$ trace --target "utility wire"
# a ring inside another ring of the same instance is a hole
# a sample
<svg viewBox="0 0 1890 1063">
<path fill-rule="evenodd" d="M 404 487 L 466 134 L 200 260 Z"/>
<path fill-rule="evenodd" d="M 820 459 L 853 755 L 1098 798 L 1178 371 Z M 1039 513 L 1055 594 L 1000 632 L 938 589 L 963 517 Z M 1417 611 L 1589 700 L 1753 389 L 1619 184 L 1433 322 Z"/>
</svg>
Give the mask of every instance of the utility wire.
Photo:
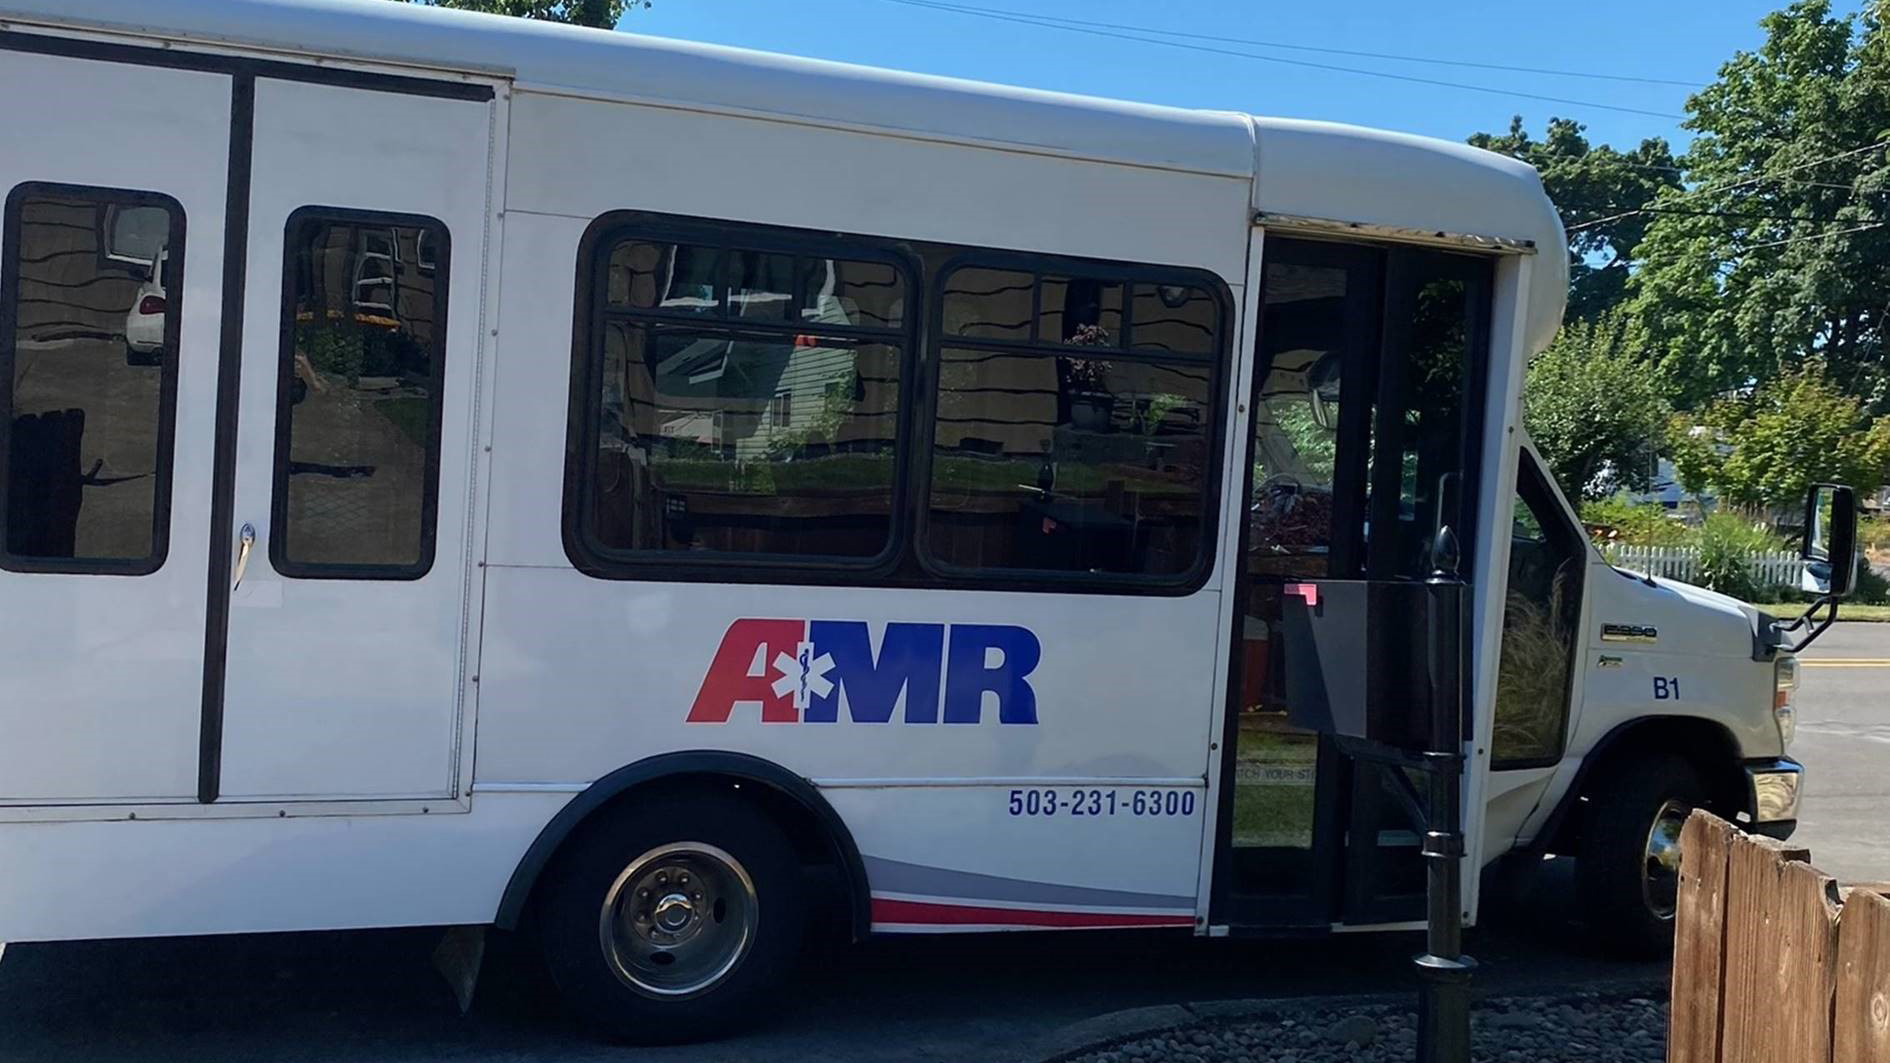
<svg viewBox="0 0 1890 1063">
<path fill-rule="evenodd" d="M 1498 64 L 1466 60 L 1355 50 L 1213 34 L 1196 33 L 1146 26 L 1032 13 L 1026 16 L 1040 21 L 1188 39 L 1297 51 L 1538 75 L 1672 86 L 1697 89 L 1705 87 L 1704 83 L 1664 78 Z M 914 0 L 912 5 L 976 15 L 1014 15 L 1022 13 L 939 0 Z"/>
<path fill-rule="evenodd" d="M 1628 214 L 1644 214 L 1711 217 L 1745 218 L 1759 220 L 1768 220 L 1833 223 L 1855 221 L 1844 217 L 1751 212 L 1731 210 L 1695 210 L 1649 207 L 1629 209 L 1619 205 L 1593 205 L 1571 204 L 1562 209 L 1574 211 L 1622 211 Z M 1624 215 L 1617 214 L 1610 217 L 1618 218 Z"/>
<path fill-rule="evenodd" d="M 1670 119 L 1684 118 L 1677 114 L 1493 87 L 1452 82 L 1422 77 L 1260 54 L 1110 30 L 1045 21 L 1039 17 L 998 12 L 993 10 L 942 6 L 926 0 L 882 0 L 884 2 L 1094 36 L 1130 41 L 1198 52 L 1385 79 L 1483 93 Z"/>
<path fill-rule="evenodd" d="M 1756 250 L 1812 240 L 1828 239 L 1832 237 L 1882 228 L 1890 224 L 1890 222 L 1878 221 L 1839 230 L 1813 234 L 1805 234 L 1758 244 L 1748 245 L 1740 250 L 1741 255 Z"/>
<path fill-rule="evenodd" d="M 1880 141 L 1789 167 L 1774 174 L 1762 174 L 1727 182 L 1709 183 L 1664 198 L 1662 202 L 1668 203 L 1711 192 L 1728 191 L 1755 184 L 1816 166 L 1825 164 L 1883 147 L 1890 141 Z M 1651 211 L 1652 208 L 1638 208 L 1568 227 L 1570 231 L 1594 226 Z"/>
</svg>

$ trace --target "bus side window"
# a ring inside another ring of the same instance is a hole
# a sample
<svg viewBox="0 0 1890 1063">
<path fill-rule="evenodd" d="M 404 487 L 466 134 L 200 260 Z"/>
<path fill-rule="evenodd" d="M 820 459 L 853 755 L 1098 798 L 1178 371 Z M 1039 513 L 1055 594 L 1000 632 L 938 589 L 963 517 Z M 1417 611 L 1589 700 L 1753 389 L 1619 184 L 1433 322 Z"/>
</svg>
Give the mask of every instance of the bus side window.
<svg viewBox="0 0 1890 1063">
<path fill-rule="evenodd" d="M 294 578 L 415 579 L 431 569 L 436 523 L 444 369 L 449 243 L 445 227 L 433 219 L 306 207 L 290 217 L 285 235 L 286 288 L 278 395 L 272 561 L 279 573 Z"/>
<path fill-rule="evenodd" d="M 1526 451 L 1519 466 L 1497 691 L 1493 720 L 1492 760 L 1498 769 L 1554 764 L 1561 756 L 1566 733 L 1584 574 L 1585 551 L 1579 529 L 1573 526 L 1532 457 Z"/>
<path fill-rule="evenodd" d="M 612 568 L 667 559 L 673 579 L 675 559 L 710 564 L 872 566 L 893 550 L 899 479 L 902 392 L 908 348 L 905 271 L 863 249 L 820 247 L 723 226 L 692 241 L 628 228 L 611 233 L 599 246 L 595 337 L 584 401 L 589 408 L 576 537 L 595 565 Z"/>
<path fill-rule="evenodd" d="M 0 338 L 0 508 L 4 523 L 0 566 L 14 571 L 141 575 L 160 569 L 167 555 L 185 219 L 181 204 L 154 193 L 32 183 L 14 188 L 5 207 L 4 290 L 12 296 L 3 319 L 12 324 Z"/>
<path fill-rule="evenodd" d="M 1225 331 L 1220 303 L 1205 287 L 1048 270 L 1042 273 L 974 267 L 952 269 L 944 278 L 941 299 L 943 326 L 924 539 L 925 557 L 949 573 L 985 576 L 1026 571 L 1176 582 L 1199 570 L 1210 538 L 1209 489 L 1213 472 L 1218 364 Z"/>
</svg>

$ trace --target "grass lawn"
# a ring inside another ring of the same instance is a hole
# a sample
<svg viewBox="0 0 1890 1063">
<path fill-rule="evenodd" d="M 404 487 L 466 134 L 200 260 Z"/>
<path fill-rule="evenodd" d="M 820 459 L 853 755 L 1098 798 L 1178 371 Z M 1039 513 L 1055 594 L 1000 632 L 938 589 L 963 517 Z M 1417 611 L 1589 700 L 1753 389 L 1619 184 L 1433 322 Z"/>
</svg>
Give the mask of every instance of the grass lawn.
<svg viewBox="0 0 1890 1063">
<path fill-rule="evenodd" d="M 1313 768 L 1317 751 L 1317 736 L 1278 730 L 1266 725 L 1258 717 L 1242 717 L 1237 748 L 1237 765 L 1233 815 L 1233 838 L 1236 845 L 1303 847 L 1309 845 L 1315 809 L 1315 792 L 1310 776 L 1290 781 L 1259 782 L 1255 774 L 1267 767 L 1289 774 Z"/>
<path fill-rule="evenodd" d="M 1233 841 L 1235 845 L 1309 847 L 1315 811 L 1315 788 L 1306 786 L 1236 785 L 1233 818 Z"/>
<path fill-rule="evenodd" d="M 1890 605 L 1866 605 L 1841 603 L 1838 610 L 1838 621 L 1879 622 L 1890 622 Z M 1804 604 L 1777 603 L 1773 604 L 1753 603 L 1754 607 L 1782 619 L 1794 618 L 1808 607 Z"/>
</svg>

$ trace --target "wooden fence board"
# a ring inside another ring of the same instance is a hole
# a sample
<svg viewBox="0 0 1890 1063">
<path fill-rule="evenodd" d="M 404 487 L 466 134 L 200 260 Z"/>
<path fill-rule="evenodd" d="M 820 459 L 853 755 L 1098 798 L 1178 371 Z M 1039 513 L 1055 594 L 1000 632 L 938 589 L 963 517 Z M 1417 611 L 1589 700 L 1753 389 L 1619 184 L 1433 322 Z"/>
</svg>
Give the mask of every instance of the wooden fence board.
<svg viewBox="0 0 1890 1063">
<path fill-rule="evenodd" d="M 1673 1004 L 1668 1049 L 1668 1063 L 1718 1063 L 1722 1013 L 1723 961 L 1726 944 L 1726 895 L 1728 864 L 1735 831 L 1731 824 L 1706 812 L 1696 812 L 1688 819 L 1681 837 L 1681 860 L 1671 998 Z"/>
<path fill-rule="evenodd" d="M 1848 891 L 1839 921 L 1832 1063 L 1890 1063 L 1890 900 L 1867 889 Z"/>
<path fill-rule="evenodd" d="M 1795 963 L 1785 944 L 1789 918 L 1781 901 L 1786 885 L 1786 864 L 1809 858 L 1805 849 L 1784 846 L 1770 839 L 1739 834 L 1733 839 L 1728 865 L 1728 874 L 1720 1052 L 1720 1063 L 1823 1063 L 1829 1055 L 1776 1054 L 1779 1008 L 1792 998 L 1780 995 L 1785 973 Z"/>
</svg>

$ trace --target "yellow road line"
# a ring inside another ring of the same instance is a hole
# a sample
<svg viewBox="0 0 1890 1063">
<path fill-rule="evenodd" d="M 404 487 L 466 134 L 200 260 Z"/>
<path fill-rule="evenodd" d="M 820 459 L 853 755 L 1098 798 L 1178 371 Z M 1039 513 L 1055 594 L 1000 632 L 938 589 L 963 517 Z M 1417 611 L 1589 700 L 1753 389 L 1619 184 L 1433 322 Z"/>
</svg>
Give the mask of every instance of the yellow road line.
<svg viewBox="0 0 1890 1063">
<path fill-rule="evenodd" d="M 1839 667 L 1862 668 L 1881 668 L 1890 667 L 1890 658 L 1828 658 L 1826 659 L 1800 659 L 1799 664 L 1804 667 Z"/>
</svg>

